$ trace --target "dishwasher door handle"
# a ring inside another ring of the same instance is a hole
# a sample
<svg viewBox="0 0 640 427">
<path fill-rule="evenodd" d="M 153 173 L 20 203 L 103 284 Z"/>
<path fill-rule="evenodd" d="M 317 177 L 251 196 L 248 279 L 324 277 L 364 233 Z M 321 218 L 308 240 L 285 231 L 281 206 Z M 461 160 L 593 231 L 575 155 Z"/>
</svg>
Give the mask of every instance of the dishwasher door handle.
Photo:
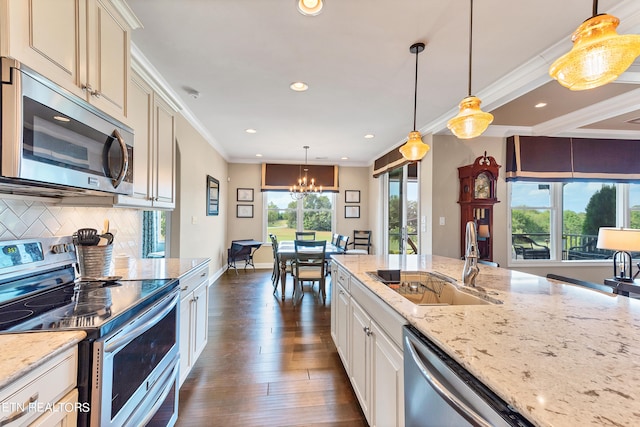
<svg viewBox="0 0 640 427">
<path fill-rule="evenodd" d="M 405 336 L 405 346 L 408 350 L 411 357 L 425 379 L 437 394 L 451 407 L 469 422 L 482 427 L 493 427 L 486 420 L 463 402 L 434 377 L 421 360 L 413 343 L 409 337 Z"/>
</svg>

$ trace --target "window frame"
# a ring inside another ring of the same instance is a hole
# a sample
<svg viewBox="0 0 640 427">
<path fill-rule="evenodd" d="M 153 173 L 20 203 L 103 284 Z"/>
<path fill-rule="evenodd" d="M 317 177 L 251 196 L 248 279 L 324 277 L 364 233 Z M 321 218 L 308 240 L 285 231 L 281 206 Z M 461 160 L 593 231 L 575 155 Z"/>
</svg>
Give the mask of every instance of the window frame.
<svg viewBox="0 0 640 427">
<path fill-rule="evenodd" d="M 264 191 L 263 198 L 263 224 L 262 228 L 265 241 L 269 246 L 270 244 L 268 226 L 269 218 L 268 220 L 269 208 L 269 193 L 284 193 L 281 191 Z M 332 207 L 331 210 L 331 234 L 335 233 L 337 226 L 337 200 L 336 193 L 332 192 L 322 192 L 321 196 L 327 196 L 330 198 Z M 303 205 L 303 199 L 298 199 L 296 209 L 296 231 L 304 231 L 304 213 L 307 211 L 318 211 L 315 209 L 305 209 Z"/>
<path fill-rule="evenodd" d="M 506 241 L 507 266 L 512 267 L 557 265 L 561 264 L 580 265 L 590 265 L 599 266 L 612 263 L 610 259 L 606 260 L 593 259 L 585 260 L 566 260 L 562 259 L 563 244 L 562 240 L 563 224 L 563 184 L 573 181 L 560 182 L 534 181 L 539 184 L 550 185 L 550 230 L 550 259 L 515 259 L 511 256 L 512 248 L 512 200 L 513 182 L 507 181 L 507 215 L 508 227 Z M 600 183 L 616 186 L 616 227 L 630 227 L 631 210 L 640 210 L 640 206 L 634 209 L 630 204 L 630 185 L 640 185 L 610 181 L 596 181 Z M 537 209 L 533 206 L 527 206 L 527 209 Z M 540 209 L 547 209 L 547 207 L 536 207 Z"/>
</svg>

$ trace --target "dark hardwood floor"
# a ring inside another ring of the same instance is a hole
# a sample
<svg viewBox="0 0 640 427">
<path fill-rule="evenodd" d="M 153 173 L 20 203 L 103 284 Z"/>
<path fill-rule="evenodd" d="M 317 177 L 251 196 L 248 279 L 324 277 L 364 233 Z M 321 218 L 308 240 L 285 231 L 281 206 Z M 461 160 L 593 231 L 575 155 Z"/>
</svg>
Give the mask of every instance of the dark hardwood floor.
<svg viewBox="0 0 640 427">
<path fill-rule="evenodd" d="M 313 290 L 305 285 L 305 296 L 297 306 L 293 306 L 291 299 L 291 280 L 289 276 L 286 301 L 282 303 L 279 293 L 272 296 L 271 270 L 241 271 L 236 275 L 233 271 L 226 273 L 212 285 L 210 296 L 208 344 L 181 389 L 178 426 L 276 426 L 367 426 L 366 422 L 342 365 L 330 335 L 330 306 L 331 286 L 327 282 L 327 302 L 324 307 L 317 295 L 317 284 Z"/>
</svg>

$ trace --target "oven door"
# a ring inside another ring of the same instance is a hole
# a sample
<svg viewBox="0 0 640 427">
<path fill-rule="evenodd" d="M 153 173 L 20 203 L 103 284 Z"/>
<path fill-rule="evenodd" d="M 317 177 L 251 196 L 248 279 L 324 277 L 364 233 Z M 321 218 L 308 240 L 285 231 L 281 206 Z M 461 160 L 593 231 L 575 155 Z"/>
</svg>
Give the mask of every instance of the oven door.
<svg viewBox="0 0 640 427">
<path fill-rule="evenodd" d="M 140 414 L 140 407 L 144 410 L 159 409 L 161 405 L 156 403 L 160 400 L 165 401 L 172 388 L 175 396 L 173 408 L 177 418 L 177 389 L 174 388 L 177 377 L 179 355 L 177 341 L 179 288 L 172 292 L 121 329 L 94 343 L 93 358 L 90 417 L 92 426 L 123 426 L 128 424 L 130 419 L 137 418 L 136 414 Z M 149 412 L 145 414 L 151 418 L 154 414 Z"/>
</svg>

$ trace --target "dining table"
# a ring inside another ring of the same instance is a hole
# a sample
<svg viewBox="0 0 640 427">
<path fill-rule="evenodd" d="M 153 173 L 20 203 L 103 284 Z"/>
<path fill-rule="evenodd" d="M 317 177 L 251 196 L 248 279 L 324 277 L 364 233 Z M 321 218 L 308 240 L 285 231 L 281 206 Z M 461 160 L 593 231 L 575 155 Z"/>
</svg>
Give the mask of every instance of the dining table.
<svg viewBox="0 0 640 427">
<path fill-rule="evenodd" d="M 294 241 L 282 241 L 278 243 L 277 254 L 280 264 L 281 298 L 284 302 L 285 299 L 287 264 L 295 258 L 295 248 Z M 344 250 L 328 242 L 327 241 L 325 252 L 325 258 L 330 259 L 331 255 L 343 254 Z"/>
</svg>

